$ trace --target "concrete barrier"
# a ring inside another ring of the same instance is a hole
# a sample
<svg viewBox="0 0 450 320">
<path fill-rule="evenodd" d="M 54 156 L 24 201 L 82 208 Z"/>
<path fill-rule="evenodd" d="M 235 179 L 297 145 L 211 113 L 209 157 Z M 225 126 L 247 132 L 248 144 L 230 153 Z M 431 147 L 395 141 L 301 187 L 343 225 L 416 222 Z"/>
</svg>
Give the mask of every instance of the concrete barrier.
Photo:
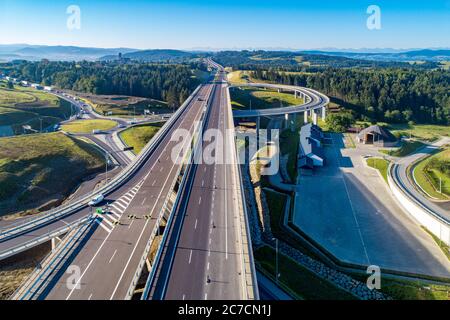
<svg viewBox="0 0 450 320">
<path fill-rule="evenodd" d="M 399 185 L 393 175 L 395 175 L 396 165 L 391 164 L 388 171 L 388 182 L 390 189 L 395 197 L 401 205 L 421 226 L 425 227 L 438 238 L 446 244 L 450 246 L 450 224 L 446 221 L 435 214 L 433 212 L 416 201 Z"/>
</svg>

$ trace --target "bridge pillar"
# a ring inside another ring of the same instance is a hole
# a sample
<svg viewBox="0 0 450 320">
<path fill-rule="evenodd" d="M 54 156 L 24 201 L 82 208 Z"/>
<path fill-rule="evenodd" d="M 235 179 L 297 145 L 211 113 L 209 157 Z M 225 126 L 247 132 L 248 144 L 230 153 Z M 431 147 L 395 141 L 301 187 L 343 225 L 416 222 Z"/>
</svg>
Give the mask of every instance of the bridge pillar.
<svg viewBox="0 0 450 320">
<path fill-rule="evenodd" d="M 312 112 L 313 118 L 313 124 L 316 125 L 318 124 L 318 114 L 314 111 Z"/>
<path fill-rule="evenodd" d="M 309 111 L 305 110 L 304 115 L 304 122 L 305 124 L 308 123 L 308 112 Z"/>
<path fill-rule="evenodd" d="M 260 136 L 259 138 L 260 132 L 260 117 L 258 116 L 256 120 L 256 134 L 257 142 L 256 140 L 257 146 L 257 150 L 259 150 L 260 142 Z"/>
<path fill-rule="evenodd" d="M 51 241 L 52 252 L 55 251 L 56 248 L 62 240 L 58 237 L 54 237 L 56 238 L 52 238 Z"/>
<path fill-rule="evenodd" d="M 294 132 L 295 130 L 297 118 L 297 114 L 295 113 L 291 115 L 292 119 L 290 120 L 292 121 L 291 126 L 291 131 Z"/>
<path fill-rule="evenodd" d="M 325 106 L 321 109 L 322 113 L 322 120 L 325 121 L 326 117 L 326 106 Z"/>
</svg>

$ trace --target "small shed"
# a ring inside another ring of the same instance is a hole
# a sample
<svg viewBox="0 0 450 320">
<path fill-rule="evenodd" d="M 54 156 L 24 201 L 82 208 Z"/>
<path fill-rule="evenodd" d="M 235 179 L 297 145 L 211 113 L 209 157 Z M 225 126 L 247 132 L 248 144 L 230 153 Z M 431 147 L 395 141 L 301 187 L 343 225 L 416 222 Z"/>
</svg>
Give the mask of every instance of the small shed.
<svg viewBox="0 0 450 320">
<path fill-rule="evenodd" d="M 391 147 L 397 145 L 397 138 L 387 129 L 383 127 L 377 125 L 373 125 L 360 131 L 357 137 L 357 142 L 365 144 L 373 144 L 378 146 L 387 147 Z"/>
</svg>

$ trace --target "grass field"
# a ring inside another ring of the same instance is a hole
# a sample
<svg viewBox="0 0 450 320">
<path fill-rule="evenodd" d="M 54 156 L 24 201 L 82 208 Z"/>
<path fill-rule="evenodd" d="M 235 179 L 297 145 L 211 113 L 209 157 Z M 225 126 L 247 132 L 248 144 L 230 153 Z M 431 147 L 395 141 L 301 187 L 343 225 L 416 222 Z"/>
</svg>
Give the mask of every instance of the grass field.
<svg viewBox="0 0 450 320">
<path fill-rule="evenodd" d="M 68 123 L 61 126 L 61 130 L 71 133 L 91 133 L 95 130 L 108 130 L 112 129 L 117 126 L 117 122 L 111 120 L 99 119 L 91 119 L 87 120 L 79 120 Z"/>
<path fill-rule="evenodd" d="M 145 146 L 153 137 L 156 134 L 163 124 L 164 123 L 160 123 L 156 124 L 137 126 L 130 128 L 121 132 L 120 136 L 124 143 L 129 146 L 134 147 L 134 153 L 138 155 Z"/>
<path fill-rule="evenodd" d="M 381 285 L 381 291 L 389 295 L 394 299 L 399 300 L 450 300 L 450 285 L 442 285 L 430 284 L 425 282 L 419 281 L 411 281 L 397 280 L 382 278 Z"/>
<path fill-rule="evenodd" d="M 418 125 L 400 124 L 390 124 L 382 122 L 379 122 L 378 125 L 387 127 L 395 136 L 400 137 L 415 138 L 419 140 L 429 141 L 429 142 L 433 141 L 437 139 L 441 136 L 450 136 L 450 126 L 439 125 L 423 124 Z M 366 122 L 359 121 L 355 124 L 360 125 L 364 124 L 367 126 L 371 125 L 370 123 Z"/>
<path fill-rule="evenodd" d="M 80 183 L 86 177 L 103 169 L 104 164 L 103 155 L 93 146 L 83 141 L 69 137 L 61 133 L 51 133 L 47 134 L 23 135 L 14 137 L 0 138 L 0 214 L 14 213 L 26 210 L 30 210 L 52 201 L 57 204 L 71 193 Z"/>
<path fill-rule="evenodd" d="M 331 283 L 318 277 L 312 272 L 300 265 L 295 261 L 283 254 L 279 254 L 279 280 L 282 284 L 282 285 L 287 287 L 297 295 L 297 298 L 301 298 L 307 300 L 356 300 L 356 297 L 345 291 L 338 288 Z M 267 246 L 265 246 L 255 250 L 254 254 L 257 266 L 263 269 L 275 278 L 276 266 L 276 254 L 275 250 Z"/>
<path fill-rule="evenodd" d="M 388 183 L 387 172 L 389 165 L 390 162 L 384 159 L 378 158 L 371 158 L 367 159 L 367 164 L 368 166 L 376 169 L 379 171 L 386 182 L 387 183 Z"/>
<path fill-rule="evenodd" d="M 398 157 L 404 157 L 414 152 L 418 149 L 425 145 L 422 142 L 418 141 L 403 141 L 401 146 L 402 147 L 391 150 L 379 150 L 382 152 L 391 156 Z"/>
<path fill-rule="evenodd" d="M 298 105 L 303 103 L 303 99 L 296 99 L 294 95 L 290 93 L 278 93 L 277 91 L 260 89 L 256 88 L 233 88 L 229 90 L 232 102 L 232 107 L 239 110 L 246 109 L 261 109 L 276 108 L 286 106 Z"/>
<path fill-rule="evenodd" d="M 238 71 L 235 71 L 228 73 L 227 77 L 228 81 L 232 83 L 233 84 L 245 83 L 249 82 L 250 78 L 250 76 L 248 72 L 244 71 L 236 70 Z"/>
<path fill-rule="evenodd" d="M 449 174 L 444 172 L 437 168 L 430 165 L 435 160 L 442 162 L 447 162 L 447 168 L 450 164 L 450 148 L 448 148 L 432 156 L 428 157 L 419 163 L 414 169 L 414 177 L 422 189 L 432 197 L 438 199 L 445 200 L 449 199 L 450 193 L 450 178 Z M 440 192 L 440 179 L 442 182 L 442 195 Z"/>
<path fill-rule="evenodd" d="M 67 118 L 71 115 L 71 107 L 69 103 L 55 96 L 45 92 L 32 89 L 27 87 L 15 86 L 14 90 L 8 89 L 4 84 L 0 86 L 0 125 L 8 130 L 0 130 L 0 136 L 4 135 L 2 131 L 14 134 L 18 134 L 23 132 L 22 125 L 29 125 L 35 130 L 40 130 L 41 120 L 43 129 L 51 126 Z"/>
</svg>

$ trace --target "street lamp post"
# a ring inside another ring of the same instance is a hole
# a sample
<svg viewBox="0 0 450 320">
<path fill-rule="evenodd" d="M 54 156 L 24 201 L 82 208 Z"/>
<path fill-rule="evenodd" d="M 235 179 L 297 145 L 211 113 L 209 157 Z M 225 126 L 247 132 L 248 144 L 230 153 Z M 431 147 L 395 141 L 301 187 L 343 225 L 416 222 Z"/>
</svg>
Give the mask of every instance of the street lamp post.
<svg viewBox="0 0 450 320">
<path fill-rule="evenodd" d="M 278 254 L 278 240 L 277 238 L 273 238 L 274 241 L 275 239 L 276 247 L 276 271 L 275 269 L 276 273 L 275 275 L 276 279 L 276 284 L 278 285 L 279 272 L 279 268 L 278 263 L 279 265 L 278 259 L 279 261 Z"/>
</svg>

